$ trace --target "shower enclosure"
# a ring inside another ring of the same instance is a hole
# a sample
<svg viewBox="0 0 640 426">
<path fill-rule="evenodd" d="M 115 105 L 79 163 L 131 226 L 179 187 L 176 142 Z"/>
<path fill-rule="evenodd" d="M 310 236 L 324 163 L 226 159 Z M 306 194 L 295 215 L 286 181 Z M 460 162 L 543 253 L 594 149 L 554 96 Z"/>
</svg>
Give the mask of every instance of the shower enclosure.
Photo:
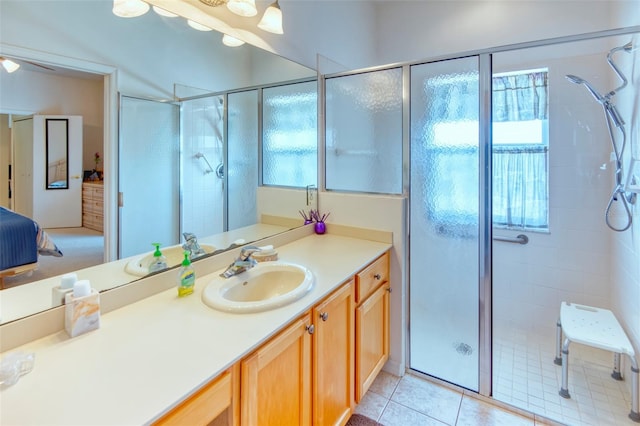
<svg viewBox="0 0 640 426">
<path fill-rule="evenodd" d="M 572 344 L 570 385 L 571 399 L 560 396 L 561 368 L 554 363 L 556 327 L 561 301 L 612 309 L 629 335 L 640 336 L 640 244 L 637 238 L 638 206 L 634 205 L 633 166 L 638 161 L 640 132 L 640 48 L 638 29 L 622 35 L 605 35 L 544 42 L 498 49 L 491 53 L 410 65 L 410 116 L 409 363 L 411 369 L 557 421 L 572 424 L 637 424 L 628 418 L 631 404 L 630 380 L 612 380 L 613 356 L 608 352 Z M 614 52 L 615 64 L 609 65 Z"/>
</svg>

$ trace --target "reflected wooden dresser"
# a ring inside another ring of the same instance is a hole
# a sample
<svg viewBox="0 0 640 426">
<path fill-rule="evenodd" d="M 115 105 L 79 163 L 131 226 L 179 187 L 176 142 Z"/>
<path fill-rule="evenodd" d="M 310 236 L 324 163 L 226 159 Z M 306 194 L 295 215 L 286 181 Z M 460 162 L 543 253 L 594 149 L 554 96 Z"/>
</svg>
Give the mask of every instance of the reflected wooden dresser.
<svg viewBox="0 0 640 426">
<path fill-rule="evenodd" d="M 103 232 L 104 214 L 104 186 L 102 181 L 98 182 L 83 182 L 82 187 L 82 223 L 83 227 L 101 232 Z"/>
</svg>

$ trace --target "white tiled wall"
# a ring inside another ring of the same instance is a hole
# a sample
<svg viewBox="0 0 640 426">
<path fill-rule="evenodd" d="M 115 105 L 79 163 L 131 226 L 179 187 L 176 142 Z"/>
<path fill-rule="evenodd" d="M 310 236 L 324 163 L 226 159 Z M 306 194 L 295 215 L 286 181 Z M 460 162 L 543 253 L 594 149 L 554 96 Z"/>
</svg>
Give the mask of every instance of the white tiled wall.
<svg viewBox="0 0 640 426">
<path fill-rule="evenodd" d="M 210 171 L 209 165 L 214 169 L 223 159 L 222 106 L 218 102 L 218 97 L 183 102 L 181 120 L 181 129 L 182 139 L 181 143 L 182 203 L 181 220 L 183 232 L 191 232 L 199 236 L 213 235 L 223 231 L 223 180 L 217 177 L 215 171 Z M 199 153 L 203 154 L 209 164 L 204 159 L 195 157 Z"/>
<path fill-rule="evenodd" d="M 582 56 L 542 61 L 526 64 L 524 69 L 533 65 L 549 67 L 549 136 L 550 140 L 549 165 L 550 228 L 548 233 L 525 232 L 531 240 L 526 246 L 493 241 L 493 268 L 494 324 L 499 327 L 512 325 L 525 331 L 553 337 L 560 304 L 563 300 L 606 308 L 611 308 L 611 234 L 604 222 L 604 212 L 613 183 L 612 164 L 608 161 L 611 149 L 601 108 L 583 87 L 567 82 L 565 74 L 576 74 L 598 85 L 607 86 L 605 79 L 610 71 L 605 61 L 606 54 L 599 52 Z M 494 229 L 495 235 L 515 235 L 520 233 Z M 607 87 L 597 87 L 604 92 Z"/>
</svg>

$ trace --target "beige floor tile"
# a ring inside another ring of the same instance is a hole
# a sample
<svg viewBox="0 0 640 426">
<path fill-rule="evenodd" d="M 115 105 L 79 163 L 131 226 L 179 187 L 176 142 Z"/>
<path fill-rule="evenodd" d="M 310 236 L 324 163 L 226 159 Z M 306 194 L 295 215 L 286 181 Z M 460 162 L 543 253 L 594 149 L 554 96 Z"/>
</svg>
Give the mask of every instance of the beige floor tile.
<svg viewBox="0 0 640 426">
<path fill-rule="evenodd" d="M 380 371 L 380 372 L 370 387 L 369 392 L 374 392 L 378 394 L 387 398 L 390 398 L 399 382 L 402 377 L 395 376 L 391 374 L 384 371 Z"/>
<path fill-rule="evenodd" d="M 385 426 L 443 426 L 446 424 L 402 405 L 390 401 L 383 413 L 381 417 L 378 421 Z"/>
<path fill-rule="evenodd" d="M 488 426 L 534 426 L 534 419 L 528 418 L 508 411 L 484 402 L 472 397 L 464 396 L 462 400 L 456 426 L 473 426 L 477 425 Z"/>
<path fill-rule="evenodd" d="M 373 392 L 367 392 L 362 399 L 355 409 L 355 413 L 364 415 L 374 420 L 378 420 L 382 414 L 389 401 L 389 399 L 377 394 Z"/>
<path fill-rule="evenodd" d="M 461 393 L 411 375 L 407 373 L 400 381 L 396 389 L 391 398 L 391 400 L 427 415 L 447 424 L 454 425 L 462 397 Z"/>
</svg>

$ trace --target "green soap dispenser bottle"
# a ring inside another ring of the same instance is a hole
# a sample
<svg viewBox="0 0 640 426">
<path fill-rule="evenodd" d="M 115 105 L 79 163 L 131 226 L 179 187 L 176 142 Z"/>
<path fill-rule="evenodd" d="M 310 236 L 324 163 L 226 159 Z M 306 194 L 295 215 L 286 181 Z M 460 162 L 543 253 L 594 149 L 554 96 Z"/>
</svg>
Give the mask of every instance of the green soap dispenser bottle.
<svg viewBox="0 0 640 426">
<path fill-rule="evenodd" d="M 178 280 L 178 296 L 181 297 L 186 296 L 194 292 L 195 279 L 195 272 L 191 263 L 189 259 L 189 252 L 185 250 L 184 255 L 184 260 L 182 261 L 182 265 L 179 271 Z"/>
<path fill-rule="evenodd" d="M 148 268 L 148 272 L 150 273 L 162 270 L 167 268 L 166 257 L 161 253 L 160 248 L 161 243 L 152 243 L 153 246 L 155 246 L 155 250 L 153 254 L 153 258 L 150 263 Z"/>
</svg>

